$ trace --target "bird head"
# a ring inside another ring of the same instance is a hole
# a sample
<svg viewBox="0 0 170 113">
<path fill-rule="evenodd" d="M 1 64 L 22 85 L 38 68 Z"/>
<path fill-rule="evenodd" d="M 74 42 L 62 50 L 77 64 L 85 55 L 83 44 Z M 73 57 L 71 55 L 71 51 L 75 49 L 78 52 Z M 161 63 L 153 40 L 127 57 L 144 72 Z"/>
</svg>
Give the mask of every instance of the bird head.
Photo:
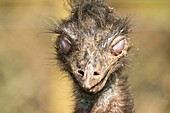
<svg viewBox="0 0 170 113">
<path fill-rule="evenodd" d="M 70 17 L 60 22 L 59 26 L 53 31 L 58 34 L 56 44 L 57 57 L 61 63 L 63 68 L 67 71 L 69 71 L 76 82 L 78 82 L 81 87 L 86 91 L 92 93 L 96 93 L 103 89 L 107 81 L 110 76 L 114 76 L 114 72 L 120 68 L 124 66 L 125 63 L 123 59 L 127 56 L 127 53 L 130 47 L 129 40 L 129 35 L 128 37 L 130 31 L 129 27 L 129 22 L 128 18 L 120 18 L 115 14 L 114 10 L 109 7 L 101 0 L 80 0 L 77 2 L 75 0 Z"/>
</svg>

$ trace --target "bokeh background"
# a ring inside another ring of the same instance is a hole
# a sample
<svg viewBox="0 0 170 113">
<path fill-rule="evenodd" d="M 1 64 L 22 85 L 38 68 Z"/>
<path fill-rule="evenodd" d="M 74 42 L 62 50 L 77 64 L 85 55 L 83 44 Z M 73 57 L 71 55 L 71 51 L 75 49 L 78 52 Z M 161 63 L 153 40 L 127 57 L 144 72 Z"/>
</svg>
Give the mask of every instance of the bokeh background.
<svg viewBox="0 0 170 113">
<path fill-rule="evenodd" d="M 0 113 L 71 113 L 74 105 L 74 98 L 71 93 L 72 83 L 66 78 L 67 74 L 64 72 L 60 72 L 55 60 L 53 45 L 55 38 L 55 34 L 46 33 L 46 28 L 48 25 L 48 18 L 57 17 L 58 19 L 67 17 L 68 13 L 65 9 L 63 0 L 21 0 L 23 1 L 15 0 L 0 0 Z M 130 36 L 134 45 L 134 51 L 132 54 L 132 63 L 126 71 L 129 73 L 129 80 L 132 85 L 135 97 L 135 103 L 136 113 L 170 113 L 170 0 L 108 0 L 108 4 L 116 9 L 121 17 L 129 16 L 132 17 L 132 21 L 135 25 L 133 33 Z"/>
</svg>

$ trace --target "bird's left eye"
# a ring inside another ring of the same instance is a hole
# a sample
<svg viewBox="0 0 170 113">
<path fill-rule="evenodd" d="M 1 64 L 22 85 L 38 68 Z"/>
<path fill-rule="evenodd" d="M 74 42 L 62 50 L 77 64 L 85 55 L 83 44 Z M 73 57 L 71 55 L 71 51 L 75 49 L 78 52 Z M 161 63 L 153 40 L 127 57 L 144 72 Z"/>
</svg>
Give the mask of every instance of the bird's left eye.
<svg viewBox="0 0 170 113">
<path fill-rule="evenodd" d="M 71 48 L 71 42 L 66 38 L 60 38 L 59 41 L 60 47 L 66 55 L 67 54 L 68 54 Z"/>
<path fill-rule="evenodd" d="M 117 54 L 121 53 L 125 46 L 125 39 L 124 39 L 120 41 L 115 45 L 114 44 L 113 51 L 116 55 Z"/>
</svg>

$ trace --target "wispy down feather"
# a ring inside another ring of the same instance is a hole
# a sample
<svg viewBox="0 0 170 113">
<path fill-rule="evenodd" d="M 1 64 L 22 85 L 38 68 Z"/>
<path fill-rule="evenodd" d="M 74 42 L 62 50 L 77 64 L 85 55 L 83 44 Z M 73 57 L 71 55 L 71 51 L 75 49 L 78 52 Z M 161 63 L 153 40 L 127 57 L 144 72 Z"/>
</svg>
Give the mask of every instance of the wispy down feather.
<svg viewBox="0 0 170 113">
<path fill-rule="evenodd" d="M 115 21 L 117 18 L 116 14 L 114 14 L 113 10 L 111 10 L 105 2 L 105 0 L 70 0 L 70 2 L 69 3 L 72 9 L 72 14 L 75 16 L 72 16 L 72 19 L 74 19 L 78 20 L 79 24 L 81 24 L 80 20 L 87 18 L 85 17 L 89 17 L 94 18 L 99 26 L 102 27 L 107 23 L 105 22 L 113 22 L 113 17 Z"/>
</svg>

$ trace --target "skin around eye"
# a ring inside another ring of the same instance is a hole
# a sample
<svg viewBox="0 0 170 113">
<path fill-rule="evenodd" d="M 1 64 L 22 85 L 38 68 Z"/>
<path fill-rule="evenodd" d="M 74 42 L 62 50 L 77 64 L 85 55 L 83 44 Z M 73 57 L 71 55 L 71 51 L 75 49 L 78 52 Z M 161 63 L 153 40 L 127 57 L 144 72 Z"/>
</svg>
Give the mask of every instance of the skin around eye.
<svg viewBox="0 0 170 113">
<path fill-rule="evenodd" d="M 60 47 L 63 51 L 65 54 L 69 53 L 70 49 L 71 49 L 71 45 L 70 45 L 69 41 L 63 38 L 60 38 L 59 42 L 60 46 Z"/>
<path fill-rule="evenodd" d="M 119 54 L 117 53 L 121 53 L 124 48 L 125 44 L 125 39 L 122 40 L 116 44 L 113 48 L 114 53 Z"/>
</svg>

